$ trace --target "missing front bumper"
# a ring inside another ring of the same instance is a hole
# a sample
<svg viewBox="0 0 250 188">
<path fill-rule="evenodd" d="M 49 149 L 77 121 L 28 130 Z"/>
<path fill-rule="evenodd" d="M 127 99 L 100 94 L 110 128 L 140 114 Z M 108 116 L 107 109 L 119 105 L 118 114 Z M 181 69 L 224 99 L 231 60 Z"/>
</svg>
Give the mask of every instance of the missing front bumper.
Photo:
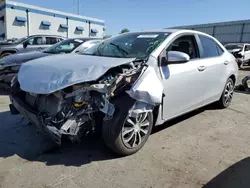
<svg viewBox="0 0 250 188">
<path fill-rule="evenodd" d="M 21 114 L 26 118 L 33 124 L 35 125 L 47 135 L 52 139 L 52 141 L 59 145 L 61 145 L 61 138 L 62 134 L 56 127 L 48 126 L 50 125 L 45 125 L 40 119 L 35 112 L 30 109 L 18 99 L 10 95 L 10 100 L 12 104 L 10 106 L 10 110 L 12 114 L 18 114 L 14 112 L 18 112 Z"/>
</svg>

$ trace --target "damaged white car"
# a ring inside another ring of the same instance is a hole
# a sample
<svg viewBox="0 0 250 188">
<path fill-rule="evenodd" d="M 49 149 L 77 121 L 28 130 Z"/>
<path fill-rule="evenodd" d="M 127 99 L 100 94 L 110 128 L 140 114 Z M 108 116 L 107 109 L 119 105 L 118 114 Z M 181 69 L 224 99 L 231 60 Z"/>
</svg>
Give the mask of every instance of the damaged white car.
<svg viewBox="0 0 250 188">
<path fill-rule="evenodd" d="M 22 65 L 17 77 L 13 80 L 10 98 L 12 103 L 10 107 L 12 114 L 20 113 L 50 136 L 54 142 L 60 145 L 62 136 L 66 136 L 73 141 L 78 141 L 86 135 L 100 130 L 107 146 L 120 155 L 130 155 L 141 149 L 147 140 L 154 125 L 159 125 L 168 120 L 213 102 L 217 102 L 222 107 L 228 107 L 232 99 L 234 86 L 236 82 L 238 69 L 235 59 L 217 40 L 210 36 L 200 32 L 185 30 L 164 30 L 158 31 L 127 33 L 111 38 L 96 46 L 87 50 L 81 55 L 56 55 L 52 57 L 46 57 L 31 61 Z"/>
</svg>

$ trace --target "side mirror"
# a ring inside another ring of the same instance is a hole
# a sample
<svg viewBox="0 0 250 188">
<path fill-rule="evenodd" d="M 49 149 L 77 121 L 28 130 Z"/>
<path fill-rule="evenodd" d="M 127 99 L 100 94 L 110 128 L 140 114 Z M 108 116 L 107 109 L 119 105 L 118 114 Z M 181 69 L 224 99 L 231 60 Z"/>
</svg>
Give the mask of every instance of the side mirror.
<svg viewBox="0 0 250 188">
<path fill-rule="evenodd" d="M 29 43 L 25 42 L 23 44 L 23 48 L 27 48 L 28 44 Z"/>
<path fill-rule="evenodd" d="M 190 56 L 187 54 L 182 52 L 176 51 L 169 51 L 166 55 L 166 56 L 162 58 L 162 62 L 161 65 L 164 66 L 168 65 L 169 64 L 179 64 L 188 62 L 190 60 Z"/>
</svg>

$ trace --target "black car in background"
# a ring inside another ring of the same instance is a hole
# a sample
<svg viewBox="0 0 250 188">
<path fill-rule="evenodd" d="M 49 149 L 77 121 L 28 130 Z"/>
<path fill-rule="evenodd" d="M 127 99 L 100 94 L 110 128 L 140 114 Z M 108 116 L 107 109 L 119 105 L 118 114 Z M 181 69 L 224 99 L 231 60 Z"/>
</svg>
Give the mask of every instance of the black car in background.
<svg viewBox="0 0 250 188">
<path fill-rule="evenodd" d="M 5 89 L 9 89 L 11 81 L 16 74 L 17 74 L 21 64 L 34 59 L 40 58 L 57 54 L 78 53 L 82 52 L 87 49 L 101 42 L 102 40 L 103 39 L 87 38 L 74 38 L 70 39 L 67 39 L 60 42 L 52 46 L 41 51 L 35 51 L 31 52 L 21 53 L 10 55 L 1 59 L 0 60 L 0 88 Z"/>
</svg>

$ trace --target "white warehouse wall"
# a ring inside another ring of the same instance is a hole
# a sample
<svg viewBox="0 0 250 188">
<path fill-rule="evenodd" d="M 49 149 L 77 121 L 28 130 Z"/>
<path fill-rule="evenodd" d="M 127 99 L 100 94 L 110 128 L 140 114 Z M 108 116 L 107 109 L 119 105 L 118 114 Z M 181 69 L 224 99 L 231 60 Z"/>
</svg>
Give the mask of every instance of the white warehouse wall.
<svg viewBox="0 0 250 188">
<path fill-rule="evenodd" d="M 65 37 L 90 37 L 88 36 L 94 37 L 103 38 L 104 34 L 104 29 L 105 25 L 103 20 L 82 16 L 67 13 L 54 10 L 47 9 L 25 4 L 12 1 L 7 1 L 5 5 L 0 6 L 0 17 L 2 11 L 6 13 L 6 24 L 4 25 L 2 30 L 6 30 L 6 39 L 13 38 L 20 38 L 28 35 L 43 34 L 59 35 Z M 26 22 L 20 22 L 16 21 L 16 17 L 21 17 L 26 19 Z M 97 34 L 90 34 L 90 28 L 99 30 Z M 41 22 L 43 21 L 50 22 L 51 25 L 48 27 L 42 25 Z M 84 27 L 84 31 L 80 32 L 75 30 L 77 26 Z M 68 29 L 61 29 L 60 24 L 68 25 Z M 0 32 L 1 30 L 1 20 L 0 22 Z"/>
<path fill-rule="evenodd" d="M 104 31 L 103 30 L 104 26 L 99 25 L 92 23 L 90 25 L 90 31 L 91 29 L 95 29 L 99 32 L 95 34 L 94 33 L 90 33 L 90 37 L 101 38 L 105 35 L 103 35 Z"/>
<path fill-rule="evenodd" d="M 16 21 L 16 17 L 27 17 L 27 13 L 24 11 L 22 11 L 14 9 L 7 9 L 6 12 L 6 19 L 5 17 L 6 23 L 6 38 L 10 39 L 11 38 L 20 38 L 28 35 L 27 30 L 27 22 L 25 23 L 20 23 Z"/>
<path fill-rule="evenodd" d="M 67 24 L 67 20 L 59 17 L 55 17 L 44 15 L 39 14 L 31 12 L 29 13 L 30 33 L 28 34 L 32 35 L 39 34 L 52 34 L 59 35 L 65 37 L 67 37 L 67 30 L 62 30 L 59 28 L 60 24 Z M 41 24 L 42 21 L 46 21 L 51 23 L 51 26 L 48 27 Z"/>
<path fill-rule="evenodd" d="M 89 23 L 83 22 L 72 20 L 69 19 L 68 22 L 69 30 L 68 28 L 69 36 L 70 38 L 81 37 L 89 37 Z M 78 26 L 83 27 L 84 29 L 84 31 L 76 31 L 76 27 Z"/>
</svg>

